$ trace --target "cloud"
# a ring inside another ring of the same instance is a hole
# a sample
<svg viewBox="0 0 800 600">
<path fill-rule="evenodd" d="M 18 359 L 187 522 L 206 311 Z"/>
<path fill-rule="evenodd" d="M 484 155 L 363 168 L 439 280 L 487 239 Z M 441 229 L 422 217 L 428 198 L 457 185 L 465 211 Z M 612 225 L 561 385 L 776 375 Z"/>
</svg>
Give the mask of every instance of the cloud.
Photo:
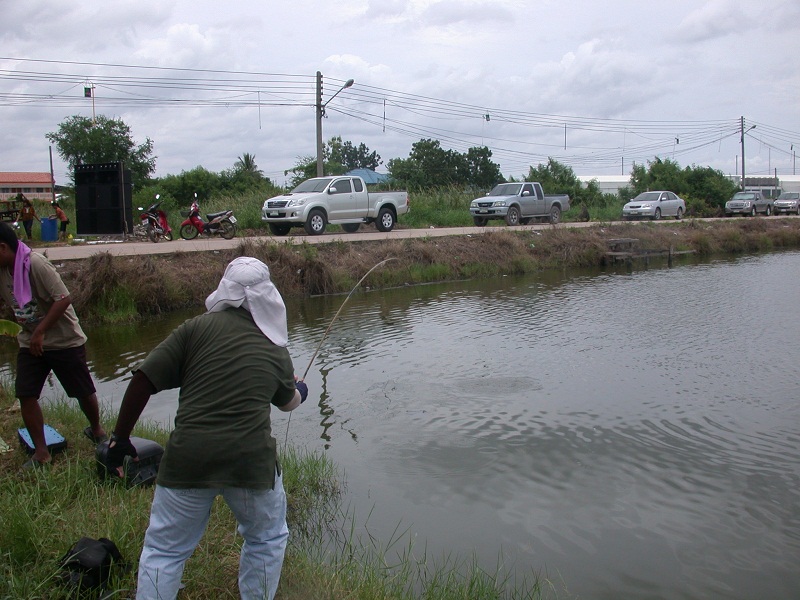
<svg viewBox="0 0 800 600">
<path fill-rule="evenodd" d="M 457 25 L 470 26 L 477 23 L 484 27 L 488 22 L 497 22 L 511 28 L 515 25 L 515 14 L 500 2 L 464 2 L 460 0 L 443 0 L 443 1 L 432 4 L 423 12 L 420 19 L 425 25 L 435 27 L 449 27 Z"/>
<path fill-rule="evenodd" d="M 678 26 L 677 35 L 679 39 L 690 42 L 704 42 L 735 34 L 741 35 L 743 31 L 743 25 L 750 22 L 741 9 L 738 2 L 731 0 L 711 0 L 687 15 Z"/>
</svg>

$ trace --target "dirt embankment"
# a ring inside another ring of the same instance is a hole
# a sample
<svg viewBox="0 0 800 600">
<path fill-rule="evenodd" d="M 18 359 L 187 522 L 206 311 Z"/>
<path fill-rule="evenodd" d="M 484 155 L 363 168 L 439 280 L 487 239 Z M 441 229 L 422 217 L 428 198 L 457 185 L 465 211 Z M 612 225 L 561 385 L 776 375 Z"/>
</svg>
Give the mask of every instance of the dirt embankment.
<svg viewBox="0 0 800 600">
<path fill-rule="evenodd" d="M 634 238 L 638 250 L 689 251 L 700 256 L 748 253 L 778 249 L 800 248 L 800 219 L 757 218 L 714 221 L 697 220 L 655 224 L 646 223 L 602 225 L 586 228 L 555 228 L 542 231 L 524 231 L 511 228 L 497 232 L 445 237 L 355 242 L 337 242 L 292 246 L 267 238 L 262 242 L 246 241 L 231 251 L 127 257 L 99 253 L 86 260 L 68 261 L 58 264 L 81 318 L 93 320 L 123 319 L 200 305 L 217 284 L 226 264 L 238 255 L 255 256 L 270 265 L 273 280 L 285 297 L 345 293 L 376 263 L 389 258 L 395 259 L 372 273 L 364 285 L 373 288 L 492 276 L 535 272 L 542 269 L 600 265 L 608 260 L 609 239 Z"/>
</svg>

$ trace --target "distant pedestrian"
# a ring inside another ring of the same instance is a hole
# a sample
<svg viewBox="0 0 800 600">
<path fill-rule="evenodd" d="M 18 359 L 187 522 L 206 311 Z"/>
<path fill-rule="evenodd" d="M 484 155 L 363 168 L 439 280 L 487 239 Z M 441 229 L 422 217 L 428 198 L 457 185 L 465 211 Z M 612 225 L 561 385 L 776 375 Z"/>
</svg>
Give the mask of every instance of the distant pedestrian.
<svg viewBox="0 0 800 600">
<path fill-rule="evenodd" d="M 55 210 L 55 217 L 60 221 L 60 225 L 59 240 L 64 242 L 67 238 L 67 226 L 70 222 L 67 216 L 57 201 L 54 201 L 51 203 Z"/>
<path fill-rule="evenodd" d="M 28 240 L 32 240 L 32 223 L 35 218 L 41 225 L 41 221 L 37 215 L 31 201 L 27 199 L 24 195 L 20 193 L 22 203 L 23 203 L 20 213 L 19 218 L 22 222 Z"/>
</svg>

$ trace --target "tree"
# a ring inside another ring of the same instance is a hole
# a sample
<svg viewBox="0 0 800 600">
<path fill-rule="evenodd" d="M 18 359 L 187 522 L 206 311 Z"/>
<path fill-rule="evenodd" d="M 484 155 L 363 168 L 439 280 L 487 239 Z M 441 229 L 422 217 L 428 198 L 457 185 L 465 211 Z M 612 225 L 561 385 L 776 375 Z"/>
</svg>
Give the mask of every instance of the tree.
<svg viewBox="0 0 800 600">
<path fill-rule="evenodd" d="M 677 163 L 668 159 L 663 160 L 657 157 L 652 161 L 648 161 L 647 167 L 640 164 L 634 166 L 631 172 L 631 186 L 619 192 L 622 199 L 627 199 L 647 190 L 667 190 L 672 191 L 687 200 L 692 200 L 706 205 L 697 207 L 699 212 L 711 214 L 715 209 L 721 209 L 737 188 L 721 171 L 706 167 L 691 166 L 681 169 Z"/>
<path fill-rule="evenodd" d="M 595 181 L 590 181 L 585 187 L 575 174 L 572 168 L 549 157 L 547 165 L 540 164 L 535 168 L 531 167 L 527 177 L 527 181 L 538 181 L 546 193 L 564 193 L 570 196 L 571 204 L 575 206 L 582 205 L 593 208 L 602 207 L 607 205 L 616 199 L 603 193 Z"/>
<path fill-rule="evenodd" d="M 362 143 L 356 148 L 350 141 L 342 141 L 340 135 L 332 138 L 323 145 L 323 170 L 326 175 L 340 175 L 355 169 L 363 168 L 375 170 L 382 162 L 382 158 L 375 152 Z M 293 187 L 305 180 L 316 176 L 316 156 L 302 156 L 298 158 L 294 167 L 285 171 L 285 175 L 294 174 L 288 186 Z"/>
<path fill-rule="evenodd" d="M 485 147 L 474 147 L 469 149 L 466 156 L 469 172 L 469 183 L 475 187 L 488 189 L 499 183 L 505 181 L 500 171 L 499 165 L 491 161 L 492 152 L 489 148 Z"/>
<path fill-rule="evenodd" d="M 678 163 L 668 159 L 662 159 L 657 157 L 652 161 L 648 161 L 648 169 L 641 165 L 635 165 L 631 174 L 631 185 L 635 194 L 650 190 L 668 190 L 680 195 L 685 194 L 687 190 L 686 174 L 680 167 Z"/>
<path fill-rule="evenodd" d="M 256 179 L 260 179 L 263 178 L 263 171 L 259 169 L 255 161 L 255 156 L 245 152 L 241 157 L 238 158 L 234 165 L 234 171 L 251 176 Z"/>
<path fill-rule="evenodd" d="M 455 185 L 461 186 L 490 187 L 502 179 L 498 165 L 490 161 L 491 151 L 487 148 L 470 148 L 466 154 L 442 148 L 438 140 L 424 139 L 413 144 L 408 159 L 393 159 L 389 161 L 388 168 L 393 180 L 412 189 L 425 189 Z"/>
<path fill-rule="evenodd" d="M 370 151 L 368 147 L 362 142 L 357 148 L 349 141 L 342 142 L 341 136 L 338 136 L 331 139 L 326 145 L 325 157 L 332 163 L 337 163 L 344 169 L 343 172 L 347 172 L 355 169 L 368 169 L 375 170 L 382 162 L 381 157 L 374 151 Z"/>
<path fill-rule="evenodd" d="M 47 139 L 55 145 L 59 154 L 68 164 L 72 173 L 77 165 L 85 164 L 104 163 L 122 161 L 127 169 L 131 170 L 134 186 L 142 185 L 155 169 L 155 158 L 152 154 L 153 142 L 148 137 L 144 143 L 137 146 L 133 140 L 130 127 L 120 119 L 111 119 L 99 114 L 94 121 L 86 117 L 76 115 L 68 118 L 59 125 L 58 131 L 46 133 Z"/>
</svg>

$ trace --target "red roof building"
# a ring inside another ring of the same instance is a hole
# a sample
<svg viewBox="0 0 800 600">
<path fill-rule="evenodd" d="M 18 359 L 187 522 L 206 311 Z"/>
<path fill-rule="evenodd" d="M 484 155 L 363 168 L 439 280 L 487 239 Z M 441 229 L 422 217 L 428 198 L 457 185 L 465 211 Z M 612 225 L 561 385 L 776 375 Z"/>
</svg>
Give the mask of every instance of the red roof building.
<svg viewBox="0 0 800 600">
<path fill-rule="evenodd" d="M 0 200 L 4 200 L 11 199 L 19 193 L 23 193 L 28 199 L 48 200 L 52 200 L 54 183 L 50 172 L 0 172 Z"/>
</svg>

